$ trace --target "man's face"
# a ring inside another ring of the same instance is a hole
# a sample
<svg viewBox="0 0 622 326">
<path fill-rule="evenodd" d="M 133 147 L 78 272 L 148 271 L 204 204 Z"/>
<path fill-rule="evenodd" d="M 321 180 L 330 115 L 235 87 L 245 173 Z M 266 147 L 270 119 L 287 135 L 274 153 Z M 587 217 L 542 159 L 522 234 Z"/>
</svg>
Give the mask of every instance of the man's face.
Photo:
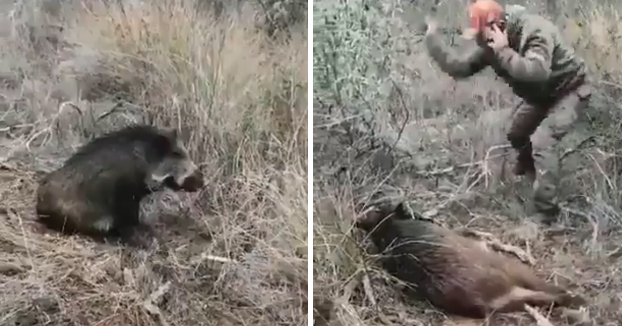
<svg viewBox="0 0 622 326">
<path fill-rule="evenodd" d="M 482 19 L 486 22 L 483 23 L 472 25 L 472 27 L 468 28 L 468 32 L 464 34 L 464 37 L 468 39 L 475 39 L 480 46 L 487 45 L 487 38 L 486 36 L 494 24 L 502 31 L 504 31 L 506 26 L 505 19 L 499 18 L 498 15 L 489 15 L 486 19 Z M 483 41 L 483 43 L 480 42 Z"/>
<path fill-rule="evenodd" d="M 477 44 L 481 47 L 485 48 L 489 48 L 489 37 L 487 36 L 492 29 L 495 24 L 497 29 L 501 31 L 505 31 L 506 24 L 504 20 L 497 19 L 493 18 L 489 18 L 482 29 L 475 35 L 475 39 Z"/>
</svg>

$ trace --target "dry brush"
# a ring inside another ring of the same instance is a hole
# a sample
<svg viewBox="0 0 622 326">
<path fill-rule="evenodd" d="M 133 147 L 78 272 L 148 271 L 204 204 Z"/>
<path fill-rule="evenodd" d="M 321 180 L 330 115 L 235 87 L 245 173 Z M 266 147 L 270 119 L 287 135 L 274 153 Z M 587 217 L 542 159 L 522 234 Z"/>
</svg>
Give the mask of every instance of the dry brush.
<svg viewBox="0 0 622 326">
<path fill-rule="evenodd" d="M 378 202 L 408 200 L 421 212 L 451 227 L 467 227 L 496 234 L 505 242 L 521 247 L 536 258 L 535 271 L 549 280 L 585 294 L 590 304 L 584 311 L 556 311 L 550 319 L 556 325 L 614 325 L 620 318 L 621 300 L 617 294 L 622 286 L 618 245 L 622 236 L 619 191 L 618 163 L 621 76 L 618 62 L 622 50 L 616 41 L 622 31 L 618 13 L 612 3 L 591 1 L 556 3 L 560 10 L 554 18 L 576 50 L 589 65 L 595 88 L 594 99 L 587 115 L 562 145 L 567 150 L 561 182 L 563 211 L 558 224 L 547 227 L 532 216 L 527 199 L 529 193 L 524 184 L 511 175 L 512 153 L 508 149 L 504 128 L 510 111 L 519 101 L 490 70 L 464 81 L 456 81 L 441 72 L 424 51 L 422 40 L 424 31 L 423 16 L 434 11 L 447 32 L 447 42 L 458 45 L 462 41 L 457 33 L 466 23 L 465 1 L 442 1 L 435 9 L 432 3 L 390 1 L 351 1 L 344 3 L 314 1 L 314 94 L 314 181 L 313 233 L 314 245 L 314 297 L 322 304 L 316 315 L 331 309 L 332 325 L 369 325 L 384 324 L 431 325 L 448 322 L 442 313 L 423 303 L 410 301 L 401 295 L 399 282 L 378 269 L 374 255 L 366 251 L 368 242 L 352 226 L 361 206 Z M 502 316 L 514 325 L 533 325 L 529 315 Z M 520 2 L 531 10 L 547 15 L 545 3 Z"/>
<path fill-rule="evenodd" d="M 0 325 L 302 325 L 307 317 L 307 61 L 306 10 L 295 1 L 270 2 L 270 8 L 253 1 L 224 2 L 217 9 L 203 1 L 45 1 L 1 5 L 9 15 L 0 18 L 0 219 Z M 150 123 L 178 127 L 195 162 L 202 164 L 209 185 L 197 195 L 159 194 L 142 205 L 143 220 L 156 226 L 158 237 L 147 250 L 131 250 L 95 243 L 80 237 L 64 237 L 54 233 L 43 234 L 33 225 L 34 191 L 39 175 L 59 166 L 77 146 L 102 133 L 132 123 Z M 267 15 L 275 27 L 266 27 Z"/>
</svg>

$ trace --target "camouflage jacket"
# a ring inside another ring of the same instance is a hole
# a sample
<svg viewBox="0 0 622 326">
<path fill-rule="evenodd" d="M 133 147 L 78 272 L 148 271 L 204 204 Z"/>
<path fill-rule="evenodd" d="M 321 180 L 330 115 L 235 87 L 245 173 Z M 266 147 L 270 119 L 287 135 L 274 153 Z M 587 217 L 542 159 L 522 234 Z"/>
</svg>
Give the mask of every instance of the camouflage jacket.
<svg viewBox="0 0 622 326">
<path fill-rule="evenodd" d="M 439 34 L 431 34 L 426 37 L 426 45 L 429 53 L 443 71 L 457 79 L 469 77 L 489 66 L 512 87 L 515 94 L 531 104 L 544 104 L 554 101 L 581 84 L 586 79 L 587 69 L 583 60 L 574 55 L 574 49 L 564 44 L 559 29 L 551 22 L 543 17 L 529 13 L 522 9 L 506 8 L 506 30 L 510 46 L 496 53 L 480 40 L 475 42 L 469 47 L 456 51 L 445 44 Z"/>
</svg>

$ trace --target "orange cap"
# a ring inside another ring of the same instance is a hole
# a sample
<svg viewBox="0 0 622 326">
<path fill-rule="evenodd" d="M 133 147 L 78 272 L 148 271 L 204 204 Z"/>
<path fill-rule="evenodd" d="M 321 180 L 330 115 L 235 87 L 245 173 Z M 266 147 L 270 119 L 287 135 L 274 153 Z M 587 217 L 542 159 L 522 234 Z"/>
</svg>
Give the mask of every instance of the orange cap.
<svg viewBox="0 0 622 326">
<path fill-rule="evenodd" d="M 497 1 L 491 0 L 477 0 L 469 6 L 470 27 L 465 31 L 465 37 L 472 38 L 478 33 L 482 31 L 487 24 L 492 21 L 503 19 L 504 9 Z"/>
</svg>

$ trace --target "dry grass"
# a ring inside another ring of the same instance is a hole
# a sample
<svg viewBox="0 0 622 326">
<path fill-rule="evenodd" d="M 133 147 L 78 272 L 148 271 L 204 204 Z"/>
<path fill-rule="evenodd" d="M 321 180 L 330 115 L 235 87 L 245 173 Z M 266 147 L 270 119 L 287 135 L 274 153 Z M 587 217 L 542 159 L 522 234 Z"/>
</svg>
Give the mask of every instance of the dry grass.
<svg viewBox="0 0 622 326">
<path fill-rule="evenodd" d="M 352 229 L 357 204 L 388 200 L 409 200 L 420 210 L 452 227 L 463 226 L 494 233 L 503 241 L 523 248 L 536 258 L 535 270 L 543 277 L 584 295 L 591 304 L 582 311 L 560 310 L 542 313 L 555 325 L 617 325 L 622 318 L 622 279 L 619 244 L 622 239 L 622 207 L 619 196 L 618 158 L 621 84 L 619 58 L 622 48 L 616 40 L 622 30 L 618 12 L 600 2 L 581 2 L 579 9 L 559 18 L 569 41 L 573 43 L 592 71 L 595 89 L 589 115 L 561 144 L 561 149 L 576 149 L 565 161 L 561 183 L 563 212 L 559 222 L 549 227 L 537 221 L 523 202 L 530 193 L 524 184 L 509 173 L 514 156 L 506 147 L 505 132 L 510 111 L 518 102 L 508 88 L 487 71 L 466 81 L 455 81 L 441 72 L 423 50 L 419 28 L 424 14 L 430 11 L 432 4 L 411 5 L 389 0 L 377 6 L 364 1 L 350 1 L 346 4 L 327 1 L 314 2 L 314 250 L 314 302 L 323 302 L 322 308 L 332 307 L 330 325 L 472 325 L 480 323 L 457 322 L 425 303 L 408 300 L 400 292 L 396 281 L 378 268 L 360 232 Z M 438 10 L 439 19 L 449 30 L 462 25 L 464 1 L 443 1 Z M 496 325 L 535 325 L 535 321 L 526 313 L 501 316 Z M 574 3 L 559 3 L 559 8 L 576 8 Z M 541 9 L 526 4 L 532 11 Z M 590 136 L 593 142 L 584 142 Z"/>
<path fill-rule="evenodd" d="M 217 20 L 210 9 L 199 8 L 196 1 L 123 1 L 48 1 L 0 5 L 9 16 L 0 19 L 0 192 L 0 325 L 304 325 L 307 311 L 307 36 L 297 26 L 269 35 L 255 22 L 261 22 L 262 11 L 251 2 L 237 1 L 241 6 L 226 5 Z M 82 237 L 39 232 L 33 221 L 37 174 L 58 167 L 76 147 L 103 132 L 138 121 L 179 127 L 195 162 L 203 166 L 209 181 L 205 190 L 196 194 L 160 193 L 143 204 L 143 219 L 156 226 L 158 235 L 149 248 L 132 250 L 93 242 Z"/>
</svg>

